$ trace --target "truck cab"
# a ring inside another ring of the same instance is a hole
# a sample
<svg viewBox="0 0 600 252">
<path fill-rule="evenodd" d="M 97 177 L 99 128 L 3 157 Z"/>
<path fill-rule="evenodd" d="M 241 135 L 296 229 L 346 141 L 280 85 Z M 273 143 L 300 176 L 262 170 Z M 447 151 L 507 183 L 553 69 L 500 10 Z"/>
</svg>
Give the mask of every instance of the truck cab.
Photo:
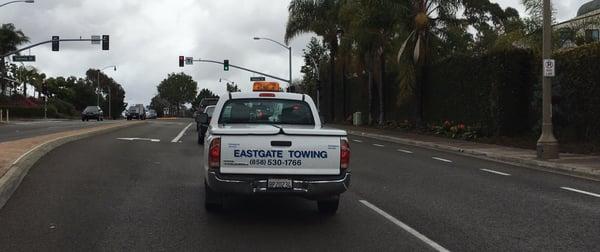
<svg viewBox="0 0 600 252">
<path fill-rule="evenodd" d="M 325 214 L 336 214 L 339 202 L 339 196 L 349 188 L 351 174 L 349 169 L 350 149 L 346 131 L 324 127 L 320 121 L 316 106 L 309 95 L 279 92 L 278 84 L 260 82 L 254 84 L 254 92 L 231 93 L 218 101 L 210 122 L 204 114 L 198 119 L 207 123 L 208 127 L 205 137 L 204 162 L 206 195 L 204 204 L 208 210 L 216 210 L 222 208 L 223 198 L 229 195 L 294 195 L 317 201 L 318 210 Z"/>
</svg>

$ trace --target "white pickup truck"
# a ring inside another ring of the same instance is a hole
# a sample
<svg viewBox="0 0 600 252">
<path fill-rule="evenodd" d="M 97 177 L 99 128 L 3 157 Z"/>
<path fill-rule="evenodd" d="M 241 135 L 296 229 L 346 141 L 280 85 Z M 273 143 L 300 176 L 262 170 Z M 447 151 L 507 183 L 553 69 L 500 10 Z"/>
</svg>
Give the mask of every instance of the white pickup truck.
<svg viewBox="0 0 600 252">
<path fill-rule="evenodd" d="M 339 195 L 349 188 L 351 174 L 349 170 L 350 149 L 346 131 L 323 127 L 313 100 L 308 95 L 288 93 L 264 91 L 260 92 L 232 93 L 220 99 L 209 123 L 206 115 L 200 115 L 198 119 L 209 124 L 204 143 L 205 195 L 205 205 L 208 210 L 213 211 L 221 209 L 223 205 L 223 198 L 229 195 L 296 195 L 309 199 L 316 200 L 319 211 L 325 214 L 336 214 L 339 202 Z"/>
</svg>

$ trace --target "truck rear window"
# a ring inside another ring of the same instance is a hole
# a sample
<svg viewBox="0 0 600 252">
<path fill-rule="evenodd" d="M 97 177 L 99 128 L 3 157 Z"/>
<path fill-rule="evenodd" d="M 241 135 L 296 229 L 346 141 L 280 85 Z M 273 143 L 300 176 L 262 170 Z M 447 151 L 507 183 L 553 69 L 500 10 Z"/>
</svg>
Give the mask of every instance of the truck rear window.
<svg viewBox="0 0 600 252">
<path fill-rule="evenodd" d="M 291 124 L 314 125 L 314 119 L 309 105 L 303 101 L 276 99 L 234 99 L 226 102 L 223 107 L 219 120 L 220 124 L 244 123 L 257 124 L 263 123 L 270 124 Z"/>
</svg>

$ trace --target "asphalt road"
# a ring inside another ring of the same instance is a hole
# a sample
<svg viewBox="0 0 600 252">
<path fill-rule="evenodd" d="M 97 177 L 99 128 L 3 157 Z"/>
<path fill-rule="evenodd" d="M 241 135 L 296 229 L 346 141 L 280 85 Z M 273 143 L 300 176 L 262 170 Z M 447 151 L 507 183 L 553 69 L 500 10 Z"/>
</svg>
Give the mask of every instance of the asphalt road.
<svg viewBox="0 0 600 252">
<path fill-rule="evenodd" d="M 364 138 L 351 137 L 353 180 L 351 190 L 343 194 L 339 212 L 335 217 L 319 216 L 314 202 L 296 198 L 256 198 L 227 200 L 225 212 L 215 214 L 206 212 L 203 207 L 202 147 L 195 144 L 196 134 L 192 126 L 178 141 L 172 141 L 191 121 L 177 121 L 154 121 L 67 144 L 55 150 L 40 160 L 32 169 L 20 187 L 0 213 L 0 251 L 58 250 L 63 251 L 119 251 L 278 250 L 427 251 L 447 249 L 454 251 L 598 251 L 600 247 L 600 194 L 600 183 L 435 151 Z M 121 140 L 117 138 L 144 138 L 135 140 Z"/>
<path fill-rule="evenodd" d="M 85 128 L 97 126 L 101 124 L 108 124 L 116 122 L 114 121 L 106 120 L 101 122 L 93 121 L 83 122 L 80 120 L 54 120 L 51 119 L 47 120 L 23 121 L 12 121 L 8 124 L 0 124 L 0 142 L 10 141 L 42 135 Z"/>
</svg>

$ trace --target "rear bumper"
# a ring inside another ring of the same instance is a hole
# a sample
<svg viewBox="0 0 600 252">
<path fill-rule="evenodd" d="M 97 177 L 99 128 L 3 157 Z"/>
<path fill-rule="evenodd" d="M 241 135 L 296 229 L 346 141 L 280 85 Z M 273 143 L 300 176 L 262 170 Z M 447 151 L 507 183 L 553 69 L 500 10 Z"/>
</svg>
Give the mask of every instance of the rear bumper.
<svg viewBox="0 0 600 252">
<path fill-rule="evenodd" d="M 314 199 L 324 198 L 334 195 L 338 195 L 346 191 L 350 185 L 351 176 L 351 172 L 345 172 L 341 175 L 327 176 L 291 176 L 287 177 L 279 175 L 275 176 L 255 175 L 237 175 L 221 174 L 214 171 L 208 171 L 206 181 L 210 188 L 219 193 L 237 195 L 260 195 L 264 194 L 285 195 L 294 195 Z M 271 189 L 267 187 L 267 182 L 268 178 L 288 178 L 292 180 L 292 189 Z"/>
</svg>

